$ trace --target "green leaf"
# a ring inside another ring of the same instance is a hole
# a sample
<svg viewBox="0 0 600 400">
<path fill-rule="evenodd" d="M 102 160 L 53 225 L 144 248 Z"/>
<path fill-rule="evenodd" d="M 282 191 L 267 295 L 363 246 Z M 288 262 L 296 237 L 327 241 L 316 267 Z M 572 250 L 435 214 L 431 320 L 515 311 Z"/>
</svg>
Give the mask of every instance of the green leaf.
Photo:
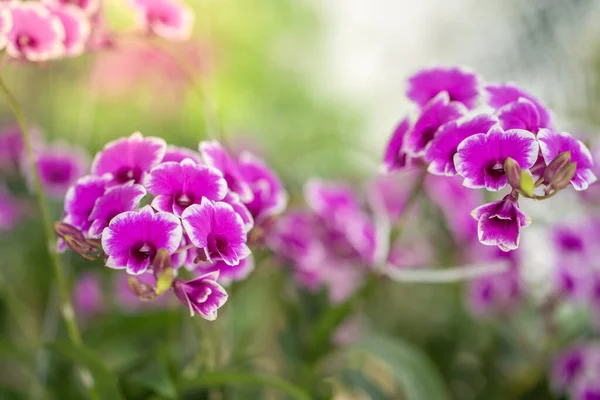
<svg viewBox="0 0 600 400">
<path fill-rule="evenodd" d="M 523 192 L 529 197 L 533 196 L 533 191 L 535 187 L 535 183 L 532 174 L 528 171 L 530 170 L 523 169 L 521 172 L 520 187 Z"/>
<path fill-rule="evenodd" d="M 450 396 L 441 375 L 435 366 L 419 348 L 399 338 L 392 338 L 370 333 L 357 347 L 382 360 L 390 367 L 390 371 L 396 380 L 400 389 L 405 395 L 407 400 L 449 400 Z"/>
<path fill-rule="evenodd" d="M 101 399 L 119 400 L 124 399 L 120 391 L 117 377 L 106 367 L 101 359 L 93 352 L 89 349 L 83 346 L 75 347 L 70 343 L 61 341 L 47 344 L 47 348 L 53 352 L 85 369 L 91 374 L 93 389 L 98 394 Z"/>
<path fill-rule="evenodd" d="M 153 391 L 164 398 L 171 399 L 175 399 L 177 395 L 175 384 L 169 372 L 168 363 L 169 356 L 167 347 L 160 347 L 158 351 L 154 351 L 151 357 L 142 361 L 140 365 L 135 368 L 133 373 L 129 375 L 127 379 Z"/>
<path fill-rule="evenodd" d="M 342 371 L 341 377 L 342 381 L 348 388 L 358 390 L 363 394 L 367 396 L 368 399 L 373 400 L 387 400 L 391 397 L 383 391 L 372 379 L 359 370 L 351 369 L 346 369 Z"/>
<path fill-rule="evenodd" d="M 178 391 L 183 392 L 213 387 L 222 387 L 244 385 L 264 386 L 279 390 L 287 395 L 289 398 L 297 400 L 311 400 L 310 395 L 301 388 L 283 379 L 276 376 L 264 373 L 229 371 L 219 371 L 215 372 L 204 372 L 196 378 L 184 380 L 178 384 Z"/>
</svg>

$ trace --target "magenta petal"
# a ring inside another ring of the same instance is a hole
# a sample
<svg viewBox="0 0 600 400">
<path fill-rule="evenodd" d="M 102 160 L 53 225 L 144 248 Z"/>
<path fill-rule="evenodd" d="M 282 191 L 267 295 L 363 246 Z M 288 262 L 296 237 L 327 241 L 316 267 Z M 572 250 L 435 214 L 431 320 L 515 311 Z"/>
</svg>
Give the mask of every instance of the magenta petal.
<svg viewBox="0 0 600 400">
<path fill-rule="evenodd" d="M 189 307 L 191 315 L 198 314 L 203 318 L 211 321 L 217 319 L 217 310 L 224 305 L 227 300 L 228 296 L 225 290 L 216 281 L 219 275 L 218 271 L 213 272 L 209 272 L 192 280 L 188 281 L 176 280 L 173 284 L 174 292 L 180 301 Z"/>
<path fill-rule="evenodd" d="M 39 150 L 36 157 L 41 183 L 46 193 L 55 198 L 62 198 L 73 184 L 86 173 L 89 165 L 89 159 L 83 149 L 72 146 L 59 144 Z M 26 175 L 31 186 L 31 171 L 27 168 Z"/>
<path fill-rule="evenodd" d="M 458 102 L 451 102 L 447 93 L 442 92 L 426 104 L 414 126 L 409 130 L 405 139 L 405 148 L 409 155 L 416 157 L 424 155 L 428 147 L 435 136 L 439 128 L 446 123 L 459 118 L 466 113 L 467 110 L 463 104 Z"/>
<path fill-rule="evenodd" d="M 58 6 L 56 5 L 49 5 L 47 6 L 51 13 L 59 19 L 65 31 L 64 43 L 65 56 L 76 56 L 81 54 L 85 49 L 86 45 L 91 33 L 91 26 L 88 17 L 81 9 L 76 6 L 68 4 Z"/>
<path fill-rule="evenodd" d="M 241 201 L 241 200 L 237 194 L 233 192 L 228 192 L 223 201 L 228 204 L 231 205 L 235 212 L 241 217 L 244 224 L 244 228 L 247 233 L 254 227 L 254 219 L 252 215 L 248 209 Z"/>
<path fill-rule="evenodd" d="M 288 197 L 281 181 L 275 173 L 263 160 L 248 152 L 243 152 L 239 157 L 239 166 L 243 177 L 250 187 L 253 193 L 253 199 L 245 204 L 255 220 L 259 221 L 268 217 L 282 213 L 285 209 L 288 201 Z"/>
<path fill-rule="evenodd" d="M 204 141 L 199 144 L 200 152 L 206 164 L 218 169 L 222 174 L 225 179 L 230 190 L 236 192 L 244 203 L 252 201 L 253 197 L 252 191 L 248 184 L 244 179 L 237 163 L 217 141 Z"/>
<path fill-rule="evenodd" d="M 404 138 L 410 127 L 410 122 L 407 116 L 398 124 L 389 140 L 384 153 L 383 164 L 384 172 L 389 172 L 401 169 L 407 166 L 410 160 L 408 155 L 405 152 L 403 148 Z"/>
<path fill-rule="evenodd" d="M 538 99 L 514 84 L 509 83 L 507 84 L 491 84 L 486 86 L 485 90 L 487 93 L 487 103 L 492 107 L 498 109 L 510 103 L 516 102 L 521 98 L 527 99 L 533 104 L 535 105 L 539 115 L 539 127 L 544 128 L 551 127 L 552 123 L 550 114 L 549 112 Z"/>
<path fill-rule="evenodd" d="M 142 199 L 146 195 L 146 191 L 143 186 L 131 182 L 126 184 L 115 186 L 108 189 L 104 195 L 97 200 L 89 216 L 89 220 L 93 222 L 89 232 L 90 237 L 99 237 L 104 229 L 115 216 L 126 211 L 132 211 L 136 209 Z"/>
<path fill-rule="evenodd" d="M 141 133 L 137 132 L 128 137 L 115 140 L 106 144 L 101 152 L 97 153 L 92 165 L 92 174 L 100 176 L 106 173 L 112 174 L 115 184 L 124 183 L 133 180 L 135 184 L 144 182 L 145 175 L 163 159 L 166 149 L 166 142 L 162 139 L 154 137 L 148 137 L 144 138 Z"/>
<path fill-rule="evenodd" d="M 71 225 L 83 231 L 87 231 L 90 226 L 90 222 L 89 218 L 95 205 L 97 200 L 104 194 L 110 178 L 108 177 L 85 176 L 77 181 L 75 185 L 71 186 L 67 192 L 65 198 L 64 206 L 65 218 L 68 217 Z"/>
<path fill-rule="evenodd" d="M 433 98 L 442 92 L 447 92 L 451 101 L 456 101 L 461 103 L 471 110 L 476 104 L 479 91 L 479 78 L 472 72 L 464 68 L 456 67 L 438 67 L 420 71 L 409 78 L 408 82 L 407 97 L 422 107 L 423 107 Z"/>
<path fill-rule="evenodd" d="M 520 98 L 519 100 L 508 104 L 499 109 L 497 112 L 500 125 L 504 130 L 515 129 L 521 129 L 529 131 L 535 134 L 541 126 L 539 113 L 535 105 L 529 100 L 525 98 Z"/>
<path fill-rule="evenodd" d="M 559 154 L 566 151 L 570 151 L 571 155 L 571 162 L 577 163 L 576 173 L 571 182 L 574 188 L 579 191 L 587 189 L 591 183 L 596 182 L 597 178 L 593 172 L 593 160 L 589 149 L 580 141 L 575 139 L 567 133 L 561 132 L 554 132 L 548 129 L 541 129 L 538 133 L 538 139 L 541 152 L 545 162 L 548 164 Z"/>
<path fill-rule="evenodd" d="M 187 148 L 169 145 L 166 150 L 165 154 L 161 162 L 161 163 L 170 162 L 175 162 L 179 163 L 185 159 L 188 158 L 192 160 L 197 164 L 204 164 L 201 155 L 197 152 Z"/>
<path fill-rule="evenodd" d="M 454 156 L 457 151 L 458 145 L 465 139 L 476 134 L 485 134 L 497 121 L 494 117 L 486 114 L 481 114 L 471 118 L 448 122 L 440 128 L 431 143 L 425 154 L 425 158 L 429 163 L 428 171 L 433 174 L 451 176 L 456 175 L 457 172 L 454 166 Z"/>
<path fill-rule="evenodd" d="M 200 204 L 195 204 L 187 208 L 182 215 L 182 224 L 190 240 L 196 247 L 203 248 L 207 247 L 208 243 L 208 237 L 213 228 L 214 212 L 214 204 L 205 198 Z"/>
<path fill-rule="evenodd" d="M 64 54 L 64 48 L 65 30 L 59 18 L 52 15 L 44 5 L 34 2 L 11 2 L 8 6 L 11 13 L 12 21 L 12 28 L 7 36 L 8 43 L 6 48 L 7 54 L 16 59 L 24 59 L 37 62 L 58 58 Z"/>
<path fill-rule="evenodd" d="M 218 282 L 224 285 L 228 285 L 234 281 L 240 281 L 246 279 L 254 269 L 254 261 L 252 255 L 246 258 L 241 260 L 238 265 L 231 266 L 221 260 L 217 261 L 213 264 L 207 263 L 201 263 L 196 267 L 195 272 L 200 276 L 209 272 L 218 271 L 219 273 Z"/>
<path fill-rule="evenodd" d="M 82 10 L 86 15 L 90 16 L 97 15 L 96 12 L 98 11 L 100 0 L 42 0 L 42 2 L 48 5 L 53 6 L 63 6 L 65 5 L 70 6 L 74 6 Z"/>
</svg>

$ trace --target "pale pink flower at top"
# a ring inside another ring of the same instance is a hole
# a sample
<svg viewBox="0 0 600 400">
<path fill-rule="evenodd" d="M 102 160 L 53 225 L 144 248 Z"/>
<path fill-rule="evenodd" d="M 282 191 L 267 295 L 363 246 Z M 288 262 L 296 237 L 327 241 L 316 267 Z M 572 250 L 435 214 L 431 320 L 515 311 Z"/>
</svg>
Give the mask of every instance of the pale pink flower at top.
<svg viewBox="0 0 600 400">
<path fill-rule="evenodd" d="M 61 5 L 49 5 L 47 6 L 51 13 L 59 19 L 64 29 L 65 33 L 63 42 L 64 48 L 64 55 L 70 57 L 76 56 L 82 54 L 86 48 L 86 45 L 90 37 L 91 31 L 90 21 L 84 12 L 78 7 L 68 4 Z"/>
<path fill-rule="evenodd" d="M 137 12 L 138 24 L 151 33 L 157 36 L 170 40 L 184 40 L 189 38 L 192 32 L 194 20 L 194 15 L 191 9 L 181 0 L 131 0 L 132 4 Z"/>
<path fill-rule="evenodd" d="M 12 2 L 9 6 L 12 18 L 12 27 L 8 35 L 7 54 L 13 58 L 39 62 L 57 58 L 63 56 L 65 52 L 64 43 L 66 34 L 60 19 L 52 14 L 45 6 L 40 3 L 32 2 Z"/>
<path fill-rule="evenodd" d="M 53 6 L 60 6 L 67 5 L 74 6 L 82 10 L 86 14 L 90 16 L 95 15 L 99 8 L 100 4 L 100 0 L 42 0 L 45 4 Z"/>
</svg>

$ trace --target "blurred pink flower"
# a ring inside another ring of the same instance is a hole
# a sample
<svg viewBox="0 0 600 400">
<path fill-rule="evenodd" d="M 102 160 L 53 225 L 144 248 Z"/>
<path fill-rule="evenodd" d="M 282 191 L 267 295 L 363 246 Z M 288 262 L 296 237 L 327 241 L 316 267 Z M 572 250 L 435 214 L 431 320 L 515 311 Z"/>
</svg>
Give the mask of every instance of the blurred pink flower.
<svg viewBox="0 0 600 400">
<path fill-rule="evenodd" d="M 191 83 L 185 72 L 174 57 L 163 50 L 138 43 L 124 41 L 110 51 L 98 54 L 91 72 L 91 84 L 100 95 L 110 98 L 127 98 L 134 93 L 152 99 L 151 105 L 159 111 L 165 112 L 165 106 L 169 110 L 177 109 L 185 98 L 185 93 L 190 87 Z M 202 75 L 206 73 L 205 61 L 208 51 L 197 43 L 184 43 L 180 44 L 169 44 L 172 51 L 188 64 L 189 68 L 194 70 L 194 73 Z M 160 96 L 155 95 L 160 92 Z"/>
<path fill-rule="evenodd" d="M 73 296 L 74 305 L 78 313 L 85 317 L 89 317 L 97 314 L 101 312 L 103 308 L 103 297 L 100 277 L 93 273 L 84 273 L 79 279 L 75 285 Z"/>
<path fill-rule="evenodd" d="M 82 148 L 61 144 L 47 147 L 37 152 L 36 156 L 41 182 L 45 192 L 51 197 L 56 198 L 62 198 L 66 193 L 70 186 L 74 184 L 78 179 L 86 173 L 89 168 L 89 158 Z M 27 167 L 26 175 L 31 186 L 31 172 Z"/>
<path fill-rule="evenodd" d="M 54 16 L 58 17 L 64 29 L 65 33 L 63 42 L 64 48 L 64 55 L 70 57 L 77 56 L 84 52 L 91 32 L 91 27 L 89 19 L 81 9 L 75 6 L 67 4 L 61 5 L 48 5 L 47 7 Z"/>
<path fill-rule="evenodd" d="M 95 15 L 99 8 L 100 4 L 100 0 L 42 0 L 45 4 L 55 6 L 61 6 L 65 5 L 74 6 L 82 10 L 86 14 L 90 16 Z"/>
<path fill-rule="evenodd" d="M 183 40 L 187 39 L 191 36 L 194 22 L 194 15 L 192 10 L 181 0 L 130 0 L 137 13 L 138 24 L 150 33 L 168 40 Z"/>
<path fill-rule="evenodd" d="M 44 61 L 60 57 L 64 54 L 64 50 L 65 30 L 59 18 L 53 15 L 43 4 L 34 2 L 11 2 L 8 9 L 10 10 L 12 17 L 12 28 L 8 34 L 7 54 L 16 59 L 25 59 L 31 61 Z"/>
</svg>

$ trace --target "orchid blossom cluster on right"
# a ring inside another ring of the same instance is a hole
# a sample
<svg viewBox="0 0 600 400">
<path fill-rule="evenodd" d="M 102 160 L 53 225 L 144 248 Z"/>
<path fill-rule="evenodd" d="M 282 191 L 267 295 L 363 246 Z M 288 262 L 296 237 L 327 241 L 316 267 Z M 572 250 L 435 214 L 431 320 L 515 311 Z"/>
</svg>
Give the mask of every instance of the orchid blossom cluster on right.
<svg viewBox="0 0 600 400">
<path fill-rule="evenodd" d="M 536 98 L 514 84 L 483 84 L 475 73 L 455 66 L 422 70 L 409 78 L 407 96 L 419 109 L 417 119 L 405 117 L 396 128 L 388 144 L 384 157 L 384 167 L 387 172 L 414 166 L 423 166 L 432 174 L 444 176 L 461 176 L 465 187 L 497 192 L 507 187 L 511 189 L 501 200 L 482 205 L 474 209 L 471 214 L 478 222 L 478 236 L 481 243 L 509 251 L 518 248 L 521 228 L 527 227 L 531 221 L 519 208 L 519 197 L 542 200 L 552 197 L 571 184 L 576 191 L 585 190 L 598 179 L 592 171 L 593 163 L 591 154 L 586 146 L 568 133 L 557 130 L 552 121 L 551 112 Z"/>
</svg>

